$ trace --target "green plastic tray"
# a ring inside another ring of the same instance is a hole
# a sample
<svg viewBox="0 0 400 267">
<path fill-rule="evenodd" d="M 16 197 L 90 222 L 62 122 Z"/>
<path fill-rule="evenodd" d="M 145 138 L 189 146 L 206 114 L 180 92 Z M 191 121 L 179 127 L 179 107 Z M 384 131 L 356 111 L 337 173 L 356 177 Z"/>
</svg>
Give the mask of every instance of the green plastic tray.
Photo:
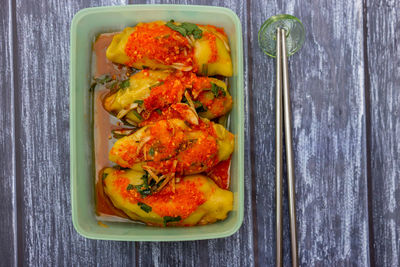
<svg viewBox="0 0 400 267">
<path fill-rule="evenodd" d="M 102 7 L 84 9 L 78 12 L 73 18 L 71 28 L 70 61 L 70 146 L 72 217 L 74 227 L 78 233 L 87 238 L 110 240 L 141 241 L 172 241 L 209 239 L 226 237 L 235 233 L 240 227 L 243 221 L 244 205 L 244 139 L 243 84 L 243 49 L 241 24 L 236 14 L 229 9 L 219 7 L 182 5 L 132 5 L 130 6 Z M 94 161 L 92 127 L 92 97 L 89 92 L 91 72 L 91 65 L 92 43 L 96 35 L 106 32 L 119 31 L 128 26 L 133 26 L 140 22 L 148 22 L 158 20 L 169 20 L 171 19 L 202 24 L 210 24 L 224 28 L 229 38 L 233 63 L 233 75 L 230 79 L 230 89 L 234 102 L 230 117 L 230 131 L 236 135 L 235 151 L 232 158 L 231 171 L 231 183 L 230 188 L 234 195 L 234 205 L 226 220 L 211 225 L 188 227 L 161 228 L 129 223 L 107 222 L 108 227 L 99 226 L 95 217 L 94 206 Z"/>
</svg>

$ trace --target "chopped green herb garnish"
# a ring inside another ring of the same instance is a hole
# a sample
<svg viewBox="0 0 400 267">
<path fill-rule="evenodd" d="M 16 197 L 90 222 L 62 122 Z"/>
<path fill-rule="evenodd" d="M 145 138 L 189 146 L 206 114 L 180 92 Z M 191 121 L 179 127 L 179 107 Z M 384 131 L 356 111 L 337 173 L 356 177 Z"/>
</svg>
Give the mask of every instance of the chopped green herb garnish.
<svg viewBox="0 0 400 267">
<path fill-rule="evenodd" d="M 133 189 L 135 187 L 131 184 L 128 184 L 127 189 L 128 191 Z"/>
<path fill-rule="evenodd" d="M 154 110 L 160 115 L 162 115 L 162 111 L 159 109 Z"/>
<path fill-rule="evenodd" d="M 225 90 L 221 87 L 220 87 L 214 83 L 210 83 L 212 84 L 212 86 L 211 90 L 215 97 L 218 97 L 220 93 L 224 96 L 226 96 L 226 94 Z"/>
<path fill-rule="evenodd" d="M 164 216 L 166 217 L 163 217 L 164 226 L 167 226 L 167 223 L 172 222 L 177 222 L 181 220 L 181 217 L 180 216 L 174 217 L 168 216 Z"/>
<path fill-rule="evenodd" d="M 208 111 L 207 110 L 207 109 L 200 101 L 196 100 L 194 102 L 195 108 L 197 113 L 204 112 Z"/>
<path fill-rule="evenodd" d="M 202 104 L 200 101 L 196 100 L 194 100 L 193 103 L 196 109 L 197 108 L 199 107 L 203 105 Z"/>
<path fill-rule="evenodd" d="M 142 100 L 135 100 L 134 103 L 136 103 L 140 105 L 143 105 L 144 101 Z"/>
<path fill-rule="evenodd" d="M 111 92 L 112 93 L 118 90 L 118 81 L 113 81 L 115 82 L 111 83 L 111 85 L 107 86 L 110 90 Z"/>
<path fill-rule="evenodd" d="M 148 174 L 147 172 L 140 178 L 143 180 L 143 184 L 135 186 L 136 190 L 140 193 L 142 197 L 145 197 L 152 194 L 151 188 L 149 184 L 148 183 Z"/>
<path fill-rule="evenodd" d="M 104 84 L 109 82 L 113 79 L 108 75 L 104 75 L 104 76 L 95 79 L 97 83 Z"/>
<path fill-rule="evenodd" d="M 144 189 L 143 187 L 137 186 L 137 191 L 141 194 L 142 198 L 143 198 L 152 194 L 151 189 L 149 188 Z"/>
<path fill-rule="evenodd" d="M 196 112 L 198 113 L 207 112 L 207 108 L 203 106 L 202 106 L 198 108 L 196 108 Z"/>
<path fill-rule="evenodd" d="M 153 147 L 150 147 L 149 151 L 149 155 L 152 156 L 154 156 L 155 152 Z"/>
<path fill-rule="evenodd" d="M 181 24 L 180 27 L 185 28 L 187 32 L 187 35 L 194 35 L 192 36 L 196 39 L 200 39 L 202 36 L 202 31 L 196 24 L 184 22 L 184 23 Z"/>
<path fill-rule="evenodd" d="M 171 34 L 166 34 L 168 35 L 164 35 L 163 38 L 167 39 L 170 35 Z"/>
<path fill-rule="evenodd" d="M 138 119 L 143 120 L 143 117 L 134 109 L 132 110 L 131 110 Z"/>
<path fill-rule="evenodd" d="M 126 88 L 130 86 L 130 81 L 131 80 L 127 79 L 121 82 L 119 87 L 122 89 Z"/>
<path fill-rule="evenodd" d="M 175 31 L 179 32 L 181 35 L 186 36 L 187 34 L 187 33 L 186 29 L 183 28 L 174 24 L 172 20 L 171 21 L 166 23 L 166 26 L 170 28 Z"/>
<path fill-rule="evenodd" d="M 102 176 L 102 180 L 105 180 L 108 175 L 107 173 L 103 173 Z"/>
<path fill-rule="evenodd" d="M 151 212 L 152 211 L 152 207 L 147 205 L 147 204 L 140 202 L 137 203 L 140 208 L 147 213 Z"/>
<path fill-rule="evenodd" d="M 193 36 L 195 39 L 199 39 L 202 38 L 202 30 L 198 29 L 193 31 Z"/>
<path fill-rule="evenodd" d="M 202 36 L 202 31 L 196 24 L 190 23 L 185 22 L 179 25 L 175 25 L 173 20 L 170 21 L 166 23 L 167 28 L 168 27 L 175 31 L 179 32 L 180 34 L 184 36 L 193 35 L 194 38 L 196 39 L 200 39 Z"/>
</svg>

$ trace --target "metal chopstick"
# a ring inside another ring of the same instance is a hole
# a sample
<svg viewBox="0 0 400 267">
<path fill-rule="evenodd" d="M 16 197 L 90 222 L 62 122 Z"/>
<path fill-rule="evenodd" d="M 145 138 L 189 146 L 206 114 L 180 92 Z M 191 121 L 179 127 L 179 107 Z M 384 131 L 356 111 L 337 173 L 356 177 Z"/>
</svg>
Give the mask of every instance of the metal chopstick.
<svg viewBox="0 0 400 267">
<path fill-rule="evenodd" d="M 276 266 L 278 267 L 282 266 L 282 182 L 283 160 L 282 156 L 283 152 L 283 138 L 282 134 L 283 130 L 282 97 L 282 50 L 280 29 L 278 27 L 276 39 L 277 40 L 276 49 L 276 82 Z"/>
<path fill-rule="evenodd" d="M 295 201 L 294 172 L 293 152 L 292 145 L 291 118 L 290 98 L 289 91 L 288 64 L 287 58 L 286 43 L 286 31 L 283 29 L 281 29 L 282 47 L 282 56 L 283 78 L 283 98 L 284 120 L 285 139 L 286 153 L 287 167 L 288 183 L 289 207 L 290 221 L 291 243 L 292 265 L 293 267 L 298 266 L 298 259 L 297 236 L 296 218 Z"/>
</svg>

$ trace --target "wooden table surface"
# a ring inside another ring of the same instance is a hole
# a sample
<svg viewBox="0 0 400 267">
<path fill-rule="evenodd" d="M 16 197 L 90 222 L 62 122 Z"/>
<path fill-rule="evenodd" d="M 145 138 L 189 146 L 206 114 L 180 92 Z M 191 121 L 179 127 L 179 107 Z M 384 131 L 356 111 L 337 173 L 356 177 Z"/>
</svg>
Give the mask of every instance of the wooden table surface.
<svg viewBox="0 0 400 267">
<path fill-rule="evenodd" d="M 2 39 L 0 43 L 1 71 L 0 126 L 0 179 L 0 266 L 27 265 L 42 266 L 271 266 L 275 264 L 274 129 L 274 61 L 263 54 L 257 45 L 257 32 L 263 21 L 275 14 L 288 13 L 300 17 L 307 31 L 304 48 L 290 59 L 290 71 L 293 120 L 293 143 L 295 164 L 299 261 L 302 266 L 400 266 L 400 0 L 309 1 L 291 0 L 259 1 L 253 0 L 141 1 L 147 3 L 211 4 L 231 8 L 242 21 L 245 56 L 245 184 L 245 218 L 241 229 L 229 238 L 205 241 L 156 243 L 100 241 L 85 239 L 76 233 L 71 222 L 69 154 L 69 32 L 72 17 L 79 9 L 95 6 L 132 4 L 140 2 L 120 0 L 40 1 L 6 0 L 2 3 L 0 26 Z M 284 266 L 290 266 L 290 249 L 287 192 L 284 196 Z"/>
</svg>

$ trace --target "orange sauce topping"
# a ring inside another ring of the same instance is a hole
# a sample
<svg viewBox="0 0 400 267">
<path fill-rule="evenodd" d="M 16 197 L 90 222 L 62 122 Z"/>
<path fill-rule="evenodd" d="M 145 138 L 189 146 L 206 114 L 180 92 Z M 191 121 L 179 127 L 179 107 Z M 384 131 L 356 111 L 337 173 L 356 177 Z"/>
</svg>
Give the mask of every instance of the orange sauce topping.
<svg viewBox="0 0 400 267">
<path fill-rule="evenodd" d="M 225 96 L 223 96 L 219 95 L 216 99 L 215 97 L 210 99 L 211 98 L 207 97 L 207 92 L 203 92 L 199 95 L 198 99 L 207 109 L 209 111 L 215 116 L 218 117 L 224 114 L 225 112 L 225 106 L 230 106 L 232 101 L 232 99 Z"/>
<path fill-rule="evenodd" d="M 127 190 L 129 183 L 129 179 L 120 175 L 114 182 L 114 186 L 118 188 L 120 193 L 123 198 L 133 204 L 140 202 L 144 203 L 152 208 L 152 211 L 156 213 L 162 217 L 167 216 L 175 217 L 179 216 L 183 219 L 187 218 L 192 213 L 202 204 L 207 200 L 203 192 L 198 189 L 202 184 L 199 180 L 191 181 L 183 180 L 177 184 L 177 189 L 174 194 L 171 185 L 168 185 L 159 192 L 143 198 L 141 196 L 135 189 Z"/>
<path fill-rule="evenodd" d="M 215 138 L 211 137 L 207 135 L 202 135 L 182 153 L 178 154 L 179 163 L 177 169 L 178 172 L 183 172 L 187 169 L 189 169 L 193 172 L 199 172 L 214 165 L 218 162 L 217 156 L 218 148 L 216 143 Z"/>
<path fill-rule="evenodd" d="M 151 111 L 160 108 L 176 103 L 180 102 L 183 94 L 185 90 L 185 84 L 179 79 L 174 75 L 169 75 L 165 80 L 161 81 L 162 84 L 155 87 L 151 89 L 150 96 L 144 100 L 144 106 L 147 111 Z"/>
<path fill-rule="evenodd" d="M 201 172 L 217 164 L 218 162 L 218 146 L 216 140 L 216 134 L 213 125 L 208 122 L 199 121 L 199 125 L 185 128 L 180 127 L 166 120 L 161 120 L 152 125 L 148 129 L 150 138 L 141 148 L 139 143 L 133 142 L 123 142 L 118 150 L 112 149 L 112 153 L 116 154 L 128 164 L 117 162 L 121 167 L 130 167 L 139 162 L 147 161 L 147 165 L 154 168 L 163 174 L 173 173 L 184 174 Z M 196 132 L 196 137 L 189 138 L 191 132 Z"/>
<path fill-rule="evenodd" d="M 209 170 L 207 173 L 207 176 L 214 180 L 214 181 L 220 188 L 224 189 L 228 189 L 229 187 L 229 169 L 231 161 L 231 158 L 228 159 L 220 162 Z"/>
<path fill-rule="evenodd" d="M 135 63 L 142 62 L 144 58 L 155 60 L 161 64 L 170 65 L 173 63 L 181 63 L 187 66 L 193 65 L 193 50 L 187 39 L 177 32 L 164 25 L 161 25 L 157 23 L 146 23 L 136 26 L 135 31 L 130 35 L 124 52 L 132 59 L 125 64 L 131 66 Z"/>
<path fill-rule="evenodd" d="M 179 119 L 184 120 L 186 119 L 183 115 L 190 107 L 185 104 L 182 105 L 178 104 L 174 104 L 166 108 L 151 112 L 146 119 L 139 124 L 139 127 L 144 127 L 142 126 L 150 125 L 162 120 Z"/>
<path fill-rule="evenodd" d="M 198 95 L 206 89 L 211 89 L 211 87 L 212 87 L 210 78 L 206 77 L 194 77 L 196 78 L 192 78 L 192 93 L 195 99 L 199 96 Z"/>
<path fill-rule="evenodd" d="M 209 45 L 211 52 L 210 59 L 209 57 L 208 63 L 212 63 L 216 61 L 218 57 L 218 53 L 216 43 L 216 36 L 213 34 L 206 32 L 202 34 L 204 35 L 203 36 L 209 40 Z"/>
<path fill-rule="evenodd" d="M 150 96 L 145 99 L 144 102 L 145 112 L 141 114 L 144 120 L 140 125 L 141 127 L 163 119 L 180 118 L 184 119 L 179 112 L 178 107 L 171 108 L 170 105 L 172 104 L 181 102 L 184 91 L 188 89 L 192 96 L 193 100 L 198 100 L 216 117 L 223 115 L 225 111 L 225 107 L 232 104 L 231 98 L 225 97 L 221 94 L 216 98 L 211 98 L 207 97 L 207 93 L 212 88 L 211 79 L 207 77 L 199 77 L 192 73 L 183 73 L 178 71 L 170 75 L 163 81 L 158 81 L 162 84 L 151 89 Z M 158 108 L 157 112 L 152 112 Z"/>
<path fill-rule="evenodd" d="M 200 120 L 198 125 L 188 129 L 189 130 L 176 129 L 171 137 L 171 141 L 155 148 L 156 153 L 155 154 L 154 161 L 148 162 L 148 165 L 156 169 L 162 173 L 167 173 L 176 172 L 180 174 L 201 172 L 213 166 L 218 163 L 218 148 L 216 140 L 216 133 L 211 123 L 205 123 Z M 154 135 L 159 141 L 161 137 L 158 132 L 160 132 L 160 127 L 155 125 L 151 128 L 154 130 Z M 201 133 L 194 139 L 188 139 L 187 136 L 196 130 Z M 157 156 L 158 153 L 166 157 L 164 158 Z M 176 167 L 173 163 L 177 160 Z M 164 151 L 170 154 L 165 155 Z"/>
</svg>

